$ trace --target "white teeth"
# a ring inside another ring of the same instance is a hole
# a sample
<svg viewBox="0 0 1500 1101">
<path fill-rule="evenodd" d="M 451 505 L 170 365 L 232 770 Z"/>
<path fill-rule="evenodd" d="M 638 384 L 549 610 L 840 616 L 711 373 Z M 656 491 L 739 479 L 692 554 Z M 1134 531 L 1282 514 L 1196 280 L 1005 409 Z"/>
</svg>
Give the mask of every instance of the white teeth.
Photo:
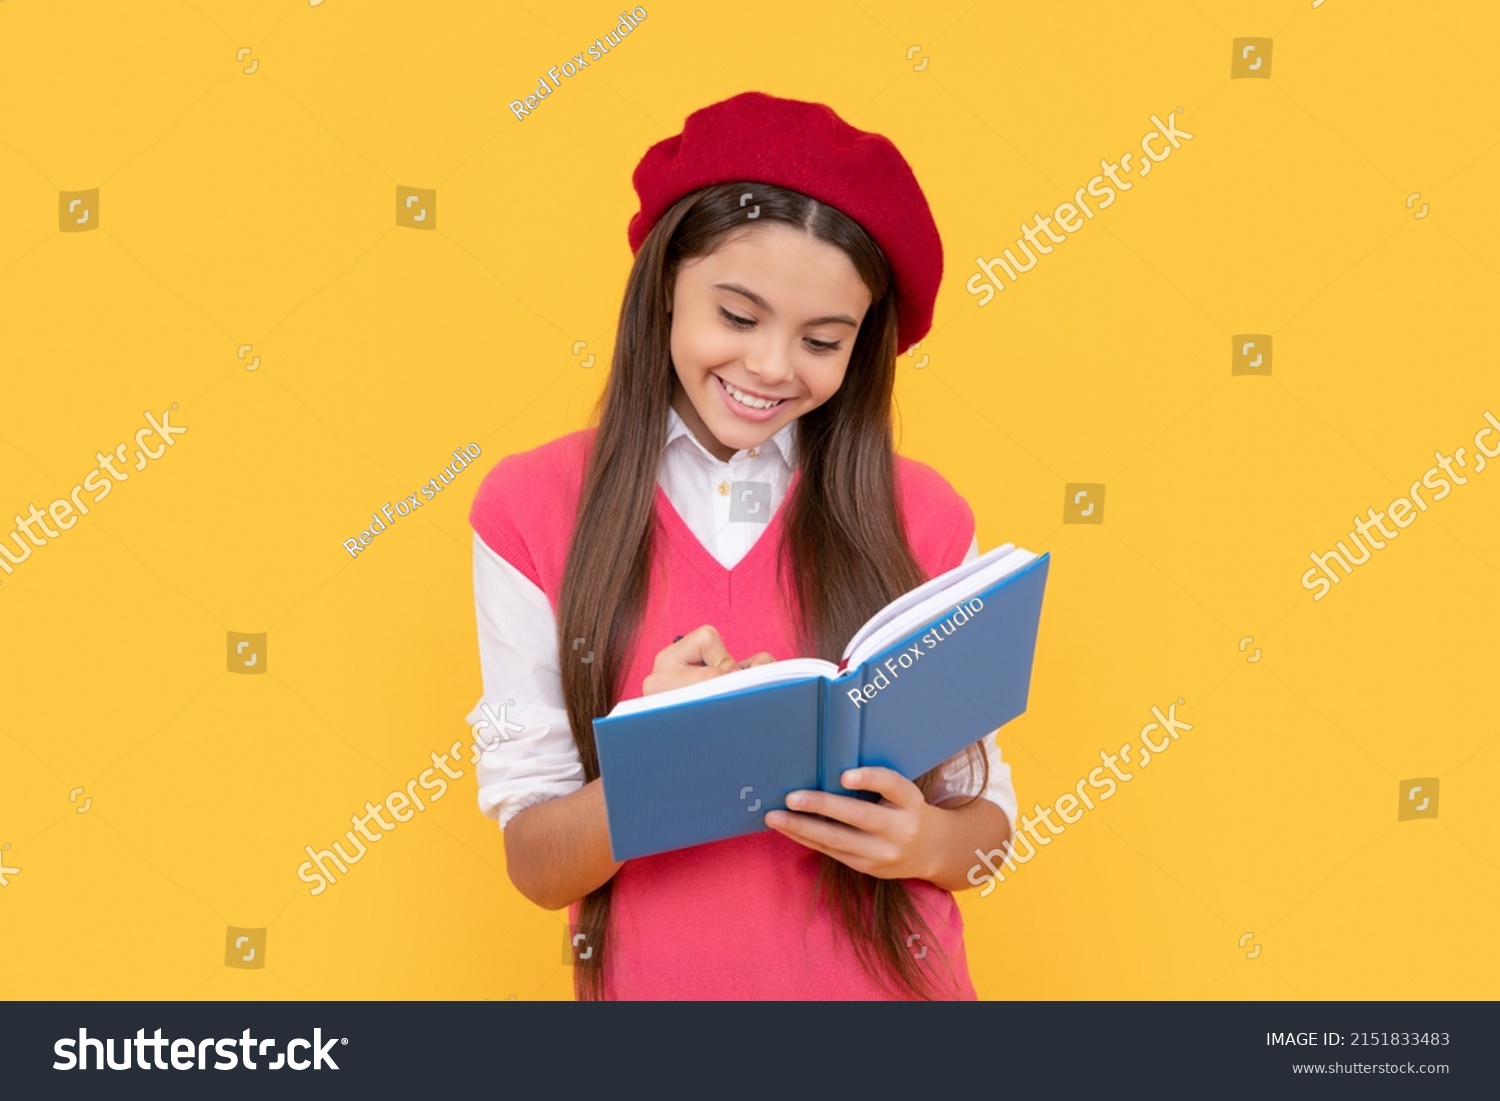
<svg viewBox="0 0 1500 1101">
<path fill-rule="evenodd" d="M 781 403 L 784 399 L 770 400 L 757 398 L 745 393 L 723 379 L 719 379 L 727 391 L 737 402 L 748 407 L 760 410 L 768 409 Z"/>
</svg>

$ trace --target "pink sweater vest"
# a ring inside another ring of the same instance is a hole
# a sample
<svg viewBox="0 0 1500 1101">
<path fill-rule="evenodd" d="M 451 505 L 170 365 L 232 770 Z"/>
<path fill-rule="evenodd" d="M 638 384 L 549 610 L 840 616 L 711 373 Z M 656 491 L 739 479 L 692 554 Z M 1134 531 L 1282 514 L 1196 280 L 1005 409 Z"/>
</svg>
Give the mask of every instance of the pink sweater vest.
<svg viewBox="0 0 1500 1101">
<path fill-rule="evenodd" d="M 626 862 L 615 876 L 605 970 L 606 996 L 616 999 L 810 1000 L 890 998 L 863 970 L 835 915 L 815 900 L 814 885 L 821 855 L 767 829 L 748 836 Z M 737 660 L 765 649 L 777 659 L 801 656 L 794 648 L 793 593 L 778 591 L 775 574 L 786 501 L 747 555 L 728 571 L 697 540 L 658 485 L 655 506 L 655 558 L 637 642 L 625 665 L 619 698 L 636 698 L 659 650 L 699 624 L 713 624 Z M 556 613 L 592 429 L 585 429 L 500 461 L 486 476 L 471 508 L 471 524 L 486 544 L 543 590 Z M 929 577 L 960 564 L 972 540 L 975 520 L 967 504 L 931 466 L 896 456 L 898 510 L 915 557 Z M 952 894 L 920 879 L 905 882 L 939 944 L 912 940 L 909 945 L 954 999 L 975 999 L 964 952 L 961 916 Z M 570 921 L 577 923 L 577 903 L 570 908 Z"/>
</svg>

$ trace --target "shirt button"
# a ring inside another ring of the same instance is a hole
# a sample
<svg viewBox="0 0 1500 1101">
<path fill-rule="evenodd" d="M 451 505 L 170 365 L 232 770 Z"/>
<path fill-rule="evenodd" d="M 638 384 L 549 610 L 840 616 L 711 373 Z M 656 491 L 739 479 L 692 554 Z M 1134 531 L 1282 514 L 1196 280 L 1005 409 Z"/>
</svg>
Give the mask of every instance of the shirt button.
<svg viewBox="0 0 1500 1101">
<path fill-rule="evenodd" d="M 760 454 L 759 448 L 752 448 L 748 453 L 748 458 L 758 458 Z"/>
<path fill-rule="evenodd" d="M 730 487 L 728 483 L 720 481 L 717 486 L 717 491 L 721 496 L 728 495 L 730 491 Z"/>
</svg>

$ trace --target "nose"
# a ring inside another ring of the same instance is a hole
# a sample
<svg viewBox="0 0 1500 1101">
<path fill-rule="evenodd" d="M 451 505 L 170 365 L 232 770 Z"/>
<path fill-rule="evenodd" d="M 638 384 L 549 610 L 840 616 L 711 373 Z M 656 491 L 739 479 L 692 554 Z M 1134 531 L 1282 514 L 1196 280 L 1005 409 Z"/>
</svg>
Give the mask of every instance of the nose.
<svg viewBox="0 0 1500 1101">
<path fill-rule="evenodd" d="M 768 341 L 759 348 L 756 354 L 746 358 L 746 366 L 750 373 L 768 389 L 783 385 L 792 379 L 795 373 L 790 355 L 785 350 L 779 341 Z"/>
</svg>

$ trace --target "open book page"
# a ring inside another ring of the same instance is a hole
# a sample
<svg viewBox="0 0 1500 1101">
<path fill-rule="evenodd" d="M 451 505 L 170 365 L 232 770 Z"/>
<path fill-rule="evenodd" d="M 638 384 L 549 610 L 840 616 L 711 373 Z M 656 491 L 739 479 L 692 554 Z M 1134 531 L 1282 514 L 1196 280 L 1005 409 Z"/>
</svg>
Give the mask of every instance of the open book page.
<svg viewBox="0 0 1500 1101">
<path fill-rule="evenodd" d="M 1005 543 L 970 562 L 936 577 L 890 604 L 869 621 L 851 640 L 845 652 L 845 668 L 853 668 L 894 645 L 920 628 L 938 619 L 956 604 L 977 594 L 1039 557 L 1034 553 Z"/>
<path fill-rule="evenodd" d="M 785 681 L 818 677 L 835 678 L 839 670 L 832 663 L 815 658 L 797 658 L 783 660 L 728 673 L 692 685 L 619 702 L 609 713 L 611 717 L 632 714 L 724 695 L 743 690 Z"/>
<path fill-rule="evenodd" d="M 867 638 L 890 622 L 936 593 L 944 590 L 956 580 L 964 577 L 1008 553 L 1014 548 L 1014 544 L 1006 543 L 928 581 L 891 602 L 879 611 L 858 630 L 845 648 L 844 658 L 847 665 L 850 655 L 857 650 L 864 652 L 864 643 Z"/>
</svg>

